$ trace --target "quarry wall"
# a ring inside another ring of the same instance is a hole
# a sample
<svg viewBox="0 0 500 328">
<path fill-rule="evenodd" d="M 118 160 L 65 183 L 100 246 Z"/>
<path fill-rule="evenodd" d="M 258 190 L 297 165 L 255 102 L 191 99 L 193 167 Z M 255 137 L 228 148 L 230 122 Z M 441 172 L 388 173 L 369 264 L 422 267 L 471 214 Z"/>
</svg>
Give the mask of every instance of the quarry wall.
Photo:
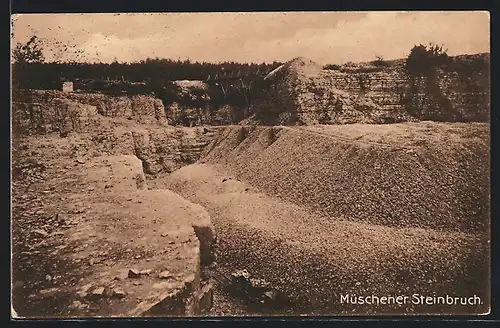
<svg viewBox="0 0 500 328">
<path fill-rule="evenodd" d="M 208 104 L 197 106 L 188 105 L 177 102 L 174 102 L 169 104 L 165 104 L 165 109 L 167 120 L 173 124 L 171 125 L 193 126 L 208 125 L 228 125 L 237 123 L 245 118 L 244 109 L 233 105 L 223 105 L 217 108 L 215 108 Z"/>
<path fill-rule="evenodd" d="M 145 173 L 154 175 L 164 172 L 170 172 L 184 165 L 193 163 L 198 160 L 201 152 L 214 136 L 214 129 L 198 127 L 180 129 L 167 125 L 163 117 L 157 113 L 164 113 L 163 108 L 156 105 L 158 99 L 151 97 L 111 97 L 100 94 L 69 94 L 53 91 L 43 91 L 31 90 L 17 99 L 25 102 L 13 102 L 12 115 L 13 132 L 22 135 L 27 135 L 59 133 L 60 136 L 65 137 L 73 133 L 79 133 L 83 139 L 81 147 L 96 155 L 134 155 L 141 159 Z"/>
<path fill-rule="evenodd" d="M 484 68 L 455 70 L 451 68 L 436 68 L 429 73 L 418 75 L 409 74 L 403 64 L 387 67 L 356 67 L 349 70 L 324 70 L 320 65 L 305 58 L 298 57 L 270 73 L 266 78 L 268 87 L 257 102 L 255 110 L 263 120 L 271 124 L 306 124 L 383 123 L 422 120 L 449 121 L 488 121 L 490 108 L 490 72 Z"/>
<path fill-rule="evenodd" d="M 64 113 L 64 107 L 72 106 L 74 110 L 80 112 L 89 110 L 93 113 L 112 118 L 126 118 L 142 124 L 176 125 L 183 126 L 218 125 L 234 124 L 244 118 L 247 111 L 243 108 L 231 105 L 222 105 L 216 108 L 206 102 L 200 102 L 196 105 L 183 103 L 179 101 L 167 102 L 153 95 L 109 95 L 102 93 L 65 92 L 53 90 L 23 90 L 14 97 L 13 123 L 22 130 L 26 130 L 29 125 L 44 125 L 41 129 L 46 129 L 50 133 L 54 121 L 60 121 Z M 54 124 L 54 131 L 57 130 Z M 75 104 L 69 106 L 71 102 Z M 78 116 L 83 116 L 82 112 Z"/>
<path fill-rule="evenodd" d="M 167 120 L 172 123 L 189 126 L 204 125 L 225 125 L 238 123 L 256 113 L 266 112 L 263 117 L 258 117 L 258 123 L 279 124 L 333 124 L 356 123 L 389 123 L 422 120 L 449 121 L 471 121 L 484 122 L 489 120 L 490 102 L 490 93 L 489 74 L 485 71 L 478 71 L 463 73 L 438 69 L 434 76 L 410 76 L 403 67 L 388 68 L 373 72 L 321 70 L 316 75 L 306 76 L 291 70 L 295 70 L 292 63 L 292 68 L 277 80 L 273 82 L 259 94 L 255 94 L 248 109 L 229 104 L 215 108 L 208 103 L 200 106 L 194 106 L 177 102 L 165 105 Z M 269 113 L 277 114 L 269 117 Z"/>
<path fill-rule="evenodd" d="M 374 102 L 384 109 L 392 111 L 401 111 L 406 109 L 415 113 L 417 118 L 424 120 L 444 120 L 442 105 L 428 89 L 428 76 L 409 76 L 403 68 L 385 72 L 359 73 L 346 73 L 335 71 L 323 71 L 324 83 L 320 86 L 326 88 L 330 87 L 356 94 L 369 93 Z M 484 72 L 478 71 L 468 75 L 463 75 L 457 72 L 438 70 L 436 78 L 436 85 L 444 97 L 450 101 L 451 107 L 457 111 L 458 119 L 486 121 L 489 116 L 490 97 L 489 86 L 489 76 Z"/>
<path fill-rule="evenodd" d="M 21 112 L 13 110 L 13 114 L 19 114 L 16 118 L 21 119 L 35 115 L 43 118 L 44 121 L 49 122 L 55 120 L 59 115 L 58 109 L 62 102 L 68 103 L 68 101 L 79 104 L 79 106 L 93 106 L 95 112 L 103 116 L 110 117 L 122 117 L 146 124 L 154 124 L 167 125 L 167 121 L 165 115 L 165 110 L 162 101 L 152 96 L 145 95 L 111 96 L 100 93 L 92 93 L 64 92 L 52 90 L 23 90 L 13 97 L 14 103 Z M 29 111 L 34 110 L 33 115 Z"/>
<path fill-rule="evenodd" d="M 262 81 L 254 81 L 245 87 L 238 87 L 237 81 L 224 87 L 218 83 L 209 84 L 203 81 L 171 81 L 155 94 L 144 94 L 110 95 L 102 93 L 62 92 L 54 91 L 24 90 L 14 97 L 14 101 L 24 103 L 46 103 L 55 98 L 64 98 L 86 105 L 94 106 L 99 114 L 110 117 L 124 117 L 146 124 L 153 123 L 188 126 L 246 124 L 294 125 L 368 123 L 388 123 L 424 120 L 455 122 L 488 122 L 490 114 L 490 88 L 489 55 L 465 56 L 469 62 L 483 63 L 476 68 L 467 64 L 436 68 L 424 74 L 411 74 L 405 69 L 404 62 L 391 63 L 384 67 L 366 66 L 357 66 L 334 69 L 324 69 L 321 65 L 302 57 L 295 58 L 273 71 Z M 242 103 L 234 102 L 237 97 Z"/>
</svg>

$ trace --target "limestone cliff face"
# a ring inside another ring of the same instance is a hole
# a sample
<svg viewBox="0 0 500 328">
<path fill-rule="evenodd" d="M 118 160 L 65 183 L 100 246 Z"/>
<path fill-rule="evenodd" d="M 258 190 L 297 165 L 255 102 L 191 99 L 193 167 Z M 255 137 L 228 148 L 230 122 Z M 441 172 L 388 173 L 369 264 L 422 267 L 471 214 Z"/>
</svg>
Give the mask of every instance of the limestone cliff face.
<svg viewBox="0 0 500 328">
<path fill-rule="evenodd" d="M 98 114 L 98 110 L 96 106 L 79 103 L 65 98 L 50 97 L 46 98 L 36 97 L 26 97 L 29 99 L 22 99 L 22 101 L 14 101 L 12 105 L 12 124 L 14 133 L 25 134 L 42 134 L 56 132 L 66 134 L 73 131 L 77 132 L 81 132 L 87 129 L 92 123 L 92 119 Z"/>
<path fill-rule="evenodd" d="M 429 76 L 420 77 L 406 76 L 406 89 L 408 102 L 404 103 L 404 107 L 411 112 L 415 112 L 420 119 L 427 120 L 456 121 L 488 121 L 490 109 L 490 77 L 489 72 L 478 70 L 467 74 L 451 71 L 445 71 L 441 69 Z"/>
<path fill-rule="evenodd" d="M 116 96 L 111 96 L 100 93 L 64 93 L 59 91 L 35 90 L 24 90 L 21 94 L 14 98 L 14 105 L 21 105 L 17 107 L 22 110 L 24 104 L 38 104 L 40 109 L 29 107 L 24 110 L 28 112 L 34 110 L 44 114 L 43 121 L 53 120 L 52 113 L 59 106 L 54 106 L 63 99 L 66 103 L 71 102 L 80 104 L 77 106 L 93 106 L 100 115 L 108 117 L 124 117 L 138 122 L 138 123 L 167 125 L 164 106 L 162 101 L 152 96 L 144 95 Z M 32 114 L 25 113 L 24 117 Z M 22 116 L 22 113 L 18 113 Z"/>
<path fill-rule="evenodd" d="M 455 121 L 487 121 L 489 116 L 490 100 L 489 74 L 484 69 L 461 73 L 450 70 L 437 69 L 434 74 L 423 76 L 412 76 L 407 73 L 402 64 L 363 72 L 363 70 L 322 70 L 318 64 L 304 58 L 299 57 L 285 64 L 269 74 L 266 78 L 268 85 L 260 100 L 256 101 L 255 109 L 260 119 L 273 124 L 306 124 L 385 123 L 420 120 Z"/>
<path fill-rule="evenodd" d="M 199 158 L 203 149 L 213 137 L 213 130 L 199 127 L 179 129 L 166 124 L 165 112 L 160 105 L 161 101 L 152 97 L 143 96 L 123 97 L 112 97 L 99 94 L 86 94 L 82 93 L 68 94 L 60 92 L 30 90 L 16 97 L 12 107 L 13 119 L 13 133 L 26 135 L 59 133 L 63 137 L 75 133 L 88 142 L 88 152 L 98 155 L 135 155 L 142 161 L 144 172 L 148 174 L 157 174 L 163 172 L 170 172 L 184 165 L 196 162 Z"/>
<path fill-rule="evenodd" d="M 300 57 L 289 62 L 269 74 L 265 79 L 268 85 L 261 100 L 255 103 L 257 116 L 266 123 L 277 124 L 301 124 L 305 125 L 316 124 L 341 124 L 362 122 L 367 123 L 380 123 L 411 120 L 411 117 L 401 110 L 395 110 L 384 105 L 384 101 L 389 103 L 397 101 L 393 99 L 382 99 L 376 91 L 370 89 L 370 81 L 367 76 L 323 70 L 321 66 L 307 59 Z"/>
</svg>

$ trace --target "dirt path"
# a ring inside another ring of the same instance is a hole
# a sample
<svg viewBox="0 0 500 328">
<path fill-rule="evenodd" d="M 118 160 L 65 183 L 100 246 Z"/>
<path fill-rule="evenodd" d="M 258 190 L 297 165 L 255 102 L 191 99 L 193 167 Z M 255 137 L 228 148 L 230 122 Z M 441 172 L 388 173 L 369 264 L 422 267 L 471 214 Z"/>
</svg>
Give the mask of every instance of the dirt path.
<svg viewBox="0 0 500 328">
<path fill-rule="evenodd" d="M 361 139 L 368 134 L 363 134 L 353 138 L 346 137 L 341 135 L 330 132 L 324 132 L 320 130 L 309 127 L 287 127 L 287 129 L 309 133 L 332 139 L 336 141 L 340 141 L 350 143 L 350 144 L 369 145 L 386 148 L 393 149 L 413 149 L 416 147 L 404 146 L 399 146 L 392 144 L 370 141 L 363 140 Z"/>
</svg>

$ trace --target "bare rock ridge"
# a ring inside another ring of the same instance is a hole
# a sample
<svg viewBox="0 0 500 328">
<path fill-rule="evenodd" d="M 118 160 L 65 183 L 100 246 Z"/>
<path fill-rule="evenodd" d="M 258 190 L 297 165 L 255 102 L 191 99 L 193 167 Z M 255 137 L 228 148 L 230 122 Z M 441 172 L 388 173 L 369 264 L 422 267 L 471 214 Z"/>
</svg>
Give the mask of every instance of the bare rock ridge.
<svg viewBox="0 0 500 328">
<path fill-rule="evenodd" d="M 143 316 L 194 315 L 202 313 L 199 307 L 202 287 L 211 283 L 201 277 L 201 258 L 204 266 L 213 263 L 212 248 L 213 239 L 199 233 L 200 228 L 213 233 L 209 215 L 201 206 L 190 203 L 171 191 L 149 189 L 145 183 L 136 183 L 144 180 L 140 161 L 135 156 L 100 156 L 83 163 L 84 168 L 75 172 L 87 188 L 96 187 L 91 194 L 73 198 L 68 205 L 70 209 L 80 207 L 84 204 L 93 204 L 85 212 L 85 216 L 92 219 L 71 229 L 67 232 L 71 241 L 81 244 L 95 244 L 109 253 L 115 254 L 115 259 L 108 257 L 109 263 L 99 267 L 99 261 L 93 260 L 91 273 L 87 273 L 79 285 L 84 287 L 88 284 L 104 289 L 109 299 L 104 296 L 100 304 L 102 314 L 116 316 Z M 75 251 L 73 259 L 86 258 L 86 254 L 91 251 L 91 246 Z M 118 305 L 113 299 L 113 294 L 117 290 L 123 291 L 124 295 Z M 114 279 L 131 270 L 139 270 L 139 276 L 130 275 L 126 278 Z M 118 255 L 120 248 L 127 254 L 127 250 L 131 250 L 128 256 L 122 257 Z M 168 277 L 159 277 L 166 269 L 170 273 Z M 124 184 L 124 180 L 130 180 L 129 184 Z M 100 185 L 104 179 L 104 187 Z"/>
</svg>

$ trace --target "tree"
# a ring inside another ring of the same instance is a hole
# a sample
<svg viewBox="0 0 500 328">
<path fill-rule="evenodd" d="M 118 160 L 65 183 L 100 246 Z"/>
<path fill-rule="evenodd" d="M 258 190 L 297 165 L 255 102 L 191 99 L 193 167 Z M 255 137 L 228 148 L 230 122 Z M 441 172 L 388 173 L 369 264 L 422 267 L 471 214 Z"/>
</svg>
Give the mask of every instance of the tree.
<svg viewBox="0 0 500 328">
<path fill-rule="evenodd" d="M 30 40 L 25 44 L 23 44 L 18 42 L 15 47 L 12 54 L 14 63 L 23 64 L 30 64 L 45 63 L 45 58 L 43 52 L 43 42 L 35 35 L 30 38 Z"/>
<path fill-rule="evenodd" d="M 24 44 L 18 42 L 12 51 L 12 58 L 13 62 L 12 69 L 12 88 L 15 93 L 20 86 L 20 80 L 29 80 L 27 77 L 29 76 L 28 71 L 28 66 L 35 64 L 40 64 L 44 63 L 45 59 L 43 52 L 42 42 L 35 34 Z"/>
<path fill-rule="evenodd" d="M 406 68 L 410 73 L 415 74 L 428 73 L 432 71 L 437 67 L 448 63 L 450 58 L 447 54 L 447 50 L 443 50 L 443 47 L 431 43 L 427 46 L 423 45 L 415 45 L 411 50 L 409 55 L 406 60 Z"/>
</svg>

